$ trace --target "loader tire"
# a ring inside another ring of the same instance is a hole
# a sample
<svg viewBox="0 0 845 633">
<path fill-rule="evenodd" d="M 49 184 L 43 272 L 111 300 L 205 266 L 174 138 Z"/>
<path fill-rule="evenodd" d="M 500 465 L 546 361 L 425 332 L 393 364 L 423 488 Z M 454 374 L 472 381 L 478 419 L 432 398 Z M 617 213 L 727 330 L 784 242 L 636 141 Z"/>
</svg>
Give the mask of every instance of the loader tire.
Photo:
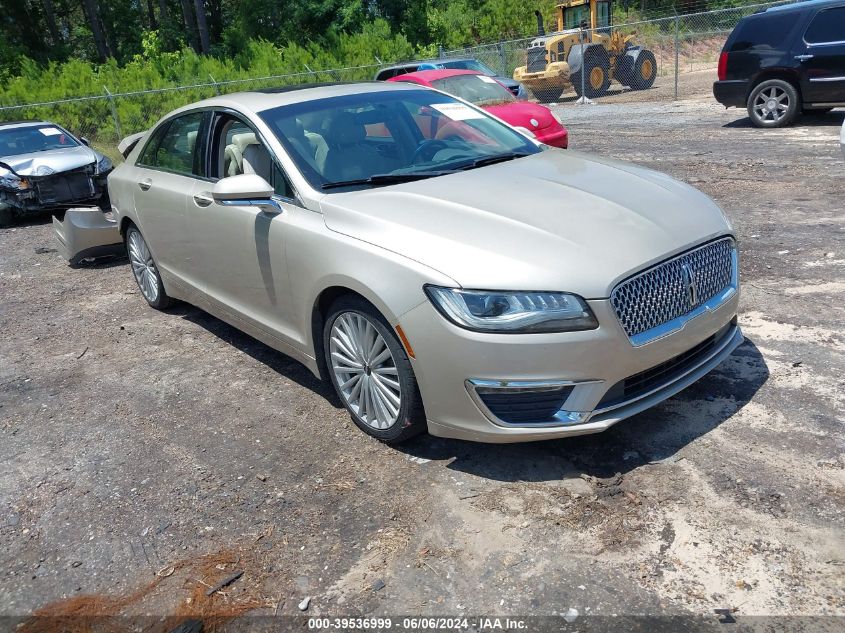
<svg viewBox="0 0 845 633">
<path fill-rule="evenodd" d="M 644 90 L 652 87 L 656 78 L 657 72 L 657 65 L 655 57 L 652 51 L 642 49 L 634 62 L 629 85 L 633 90 Z"/>
<path fill-rule="evenodd" d="M 547 88 L 539 88 L 535 90 L 531 90 L 534 96 L 540 103 L 549 103 L 556 102 L 560 99 L 562 92 L 561 87 L 549 87 Z"/>
<path fill-rule="evenodd" d="M 585 96 L 590 99 L 600 97 L 606 93 L 611 83 L 610 68 L 610 62 L 606 51 L 602 47 L 594 46 L 587 49 L 583 66 L 571 75 L 572 84 L 578 97 Z M 584 95 L 582 95 L 582 78 L 580 74 L 586 71 L 583 81 Z"/>
</svg>

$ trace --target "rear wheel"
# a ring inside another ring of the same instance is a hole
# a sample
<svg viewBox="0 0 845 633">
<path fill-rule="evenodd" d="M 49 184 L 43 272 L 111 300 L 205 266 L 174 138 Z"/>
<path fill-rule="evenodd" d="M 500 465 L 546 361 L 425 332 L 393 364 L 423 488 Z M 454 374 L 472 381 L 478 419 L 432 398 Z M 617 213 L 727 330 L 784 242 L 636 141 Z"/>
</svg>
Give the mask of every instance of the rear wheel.
<svg viewBox="0 0 845 633">
<path fill-rule="evenodd" d="M 141 233 L 135 225 L 130 225 L 126 232 L 125 239 L 128 256 L 134 277 L 143 296 L 150 306 L 157 309 L 164 309 L 172 303 L 172 299 L 166 294 L 160 275 L 151 253 Z"/>
<path fill-rule="evenodd" d="M 800 111 L 801 106 L 798 92 L 792 84 L 780 79 L 774 79 L 761 82 L 752 90 L 747 102 L 747 110 L 752 123 L 757 127 L 772 128 L 786 126 L 793 122 Z"/>
<path fill-rule="evenodd" d="M 654 54 L 648 50 L 641 50 L 633 64 L 632 73 L 629 85 L 633 90 L 644 90 L 652 87 L 656 78 L 657 70 L 657 64 Z"/>
<path fill-rule="evenodd" d="M 371 304 L 359 297 L 347 296 L 339 299 L 332 305 L 325 323 L 323 334 L 324 351 L 331 380 L 339 397 L 357 426 L 369 435 L 387 443 L 400 443 L 425 430 L 426 424 L 422 401 L 412 368 L 406 352 L 386 320 Z"/>
</svg>

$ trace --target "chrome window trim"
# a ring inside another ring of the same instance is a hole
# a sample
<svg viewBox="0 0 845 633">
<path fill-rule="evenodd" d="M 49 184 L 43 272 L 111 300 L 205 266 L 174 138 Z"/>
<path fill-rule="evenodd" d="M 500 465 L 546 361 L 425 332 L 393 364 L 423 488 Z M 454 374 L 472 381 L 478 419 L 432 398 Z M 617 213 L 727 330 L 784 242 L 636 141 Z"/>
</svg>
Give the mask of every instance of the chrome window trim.
<svg viewBox="0 0 845 633">
<path fill-rule="evenodd" d="M 623 280 L 616 285 L 611 293 L 611 298 L 618 287 L 651 272 L 656 268 L 682 258 L 694 252 L 726 238 L 730 239 L 732 244 L 731 264 L 732 272 L 730 284 L 713 297 L 698 307 L 687 313 L 650 329 L 628 337 L 633 347 L 642 347 L 683 330 L 689 322 L 703 314 L 714 312 L 733 297 L 739 291 L 739 272 L 738 251 L 735 240 L 732 236 L 723 236 L 680 253 L 676 256 L 654 265 L 634 275 Z M 613 311 L 623 332 L 627 335 L 615 309 Z"/>
</svg>

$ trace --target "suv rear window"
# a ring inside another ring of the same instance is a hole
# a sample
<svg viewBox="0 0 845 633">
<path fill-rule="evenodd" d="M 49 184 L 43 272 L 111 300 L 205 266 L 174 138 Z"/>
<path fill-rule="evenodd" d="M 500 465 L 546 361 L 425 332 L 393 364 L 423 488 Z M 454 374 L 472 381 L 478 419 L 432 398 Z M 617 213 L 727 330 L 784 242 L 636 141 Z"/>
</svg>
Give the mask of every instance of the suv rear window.
<svg viewBox="0 0 845 633">
<path fill-rule="evenodd" d="M 804 36 L 805 41 L 812 44 L 836 42 L 839 41 L 845 41 L 845 7 L 838 7 L 821 11 L 817 14 L 808 27 Z"/>
<path fill-rule="evenodd" d="M 784 50 L 787 45 L 786 40 L 795 23 L 795 16 L 790 14 L 770 15 L 747 18 L 738 24 L 733 34 L 730 52 L 743 51 L 758 49 L 775 49 Z"/>
</svg>

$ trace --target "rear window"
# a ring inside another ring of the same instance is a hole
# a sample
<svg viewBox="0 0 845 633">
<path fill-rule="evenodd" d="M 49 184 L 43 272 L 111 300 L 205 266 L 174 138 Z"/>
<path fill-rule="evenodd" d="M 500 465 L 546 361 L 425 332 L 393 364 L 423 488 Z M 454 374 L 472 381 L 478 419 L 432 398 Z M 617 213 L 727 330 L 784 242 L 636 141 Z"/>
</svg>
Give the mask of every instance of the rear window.
<svg viewBox="0 0 845 633">
<path fill-rule="evenodd" d="M 763 16 L 747 18 L 738 24 L 731 39 L 730 52 L 754 50 L 785 50 L 787 43 L 787 39 L 795 23 L 795 14 L 770 14 Z"/>
<path fill-rule="evenodd" d="M 815 44 L 845 41 L 845 7 L 838 7 L 821 11 L 816 15 L 808 27 L 805 33 L 804 38 L 807 43 Z"/>
</svg>

